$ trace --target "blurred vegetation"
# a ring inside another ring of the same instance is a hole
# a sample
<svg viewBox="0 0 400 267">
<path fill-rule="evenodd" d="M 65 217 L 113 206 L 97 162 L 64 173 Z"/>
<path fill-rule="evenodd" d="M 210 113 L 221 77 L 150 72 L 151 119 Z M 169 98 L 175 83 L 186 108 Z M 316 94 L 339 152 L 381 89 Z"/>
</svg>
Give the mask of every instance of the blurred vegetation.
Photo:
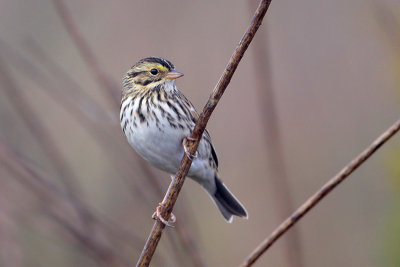
<svg viewBox="0 0 400 267">
<path fill-rule="evenodd" d="M 185 2 L 173 1 L 63 2 L 76 33 L 68 31 L 58 1 L 40 1 L 2 0 L 0 8 L 0 266 L 129 266 L 136 261 L 152 224 L 151 216 L 169 181 L 169 176 L 152 168 L 135 154 L 124 138 L 118 122 L 118 97 L 121 75 L 137 60 L 146 56 L 161 56 L 171 60 L 186 75 L 177 85 L 199 110 L 205 102 L 250 19 L 247 4 L 241 1 Z M 236 266 L 280 222 L 282 216 L 267 161 L 272 162 L 276 157 L 265 146 L 278 141 L 267 138 L 264 101 L 258 101 L 264 83 L 259 77 L 265 74 L 273 91 L 280 144 L 291 199 L 295 208 L 397 119 L 400 112 L 400 61 L 398 17 L 399 0 L 385 0 L 380 7 L 362 0 L 329 2 L 311 1 L 272 1 L 269 13 L 257 38 L 265 38 L 267 62 L 257 62 L 257 52 L 252 45 L 242 62 L 208 127 L 218 153 L 222 178 L 247 207 L 251 219 L 227 225 L 201 188 L 189 180 L 185 185 L 174 212 L 178 219 L 176 229 L 168 229 L 156 254 L 153 266 Z M 347 181 L 297 225 L 304 266 L 398 266 L 400 246 L 400 141 L 396 136 Z M 290 266 L 284 242 L 278 242 L 255 266 Z M 88 60 L 88 51 L 94 58 Z M 76 38 L 85 40 L 83 45 Z"/>
<path fill-rule="evenodd" d="M 391 204 L 387 210 L 387 221 L 384 226 L 384 234 L 385 234 L 383 250 L 384 260 L 386 266 L 400 266 L 400 257 L 399 253 L 400 249 L 400 163 L 400 146 L 395 149 L 391 149 L 387 156 L 387 162 L 388 172 L 390 176 L 391 200 Z"/>
</svg>

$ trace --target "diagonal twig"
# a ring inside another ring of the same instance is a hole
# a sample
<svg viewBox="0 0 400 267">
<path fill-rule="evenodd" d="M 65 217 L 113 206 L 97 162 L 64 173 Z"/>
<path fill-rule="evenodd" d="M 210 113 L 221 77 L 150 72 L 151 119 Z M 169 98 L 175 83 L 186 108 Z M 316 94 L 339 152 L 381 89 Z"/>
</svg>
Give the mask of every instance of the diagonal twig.
<svg viewBox="0 0 400 267">
<path fill-rule="evenodd" d="M 248 257 L 239 267 L 245 267 L 252 266 L 260 257 L 270 247 L 294 225 L 298 221 L 317 204 L 338 185 L 360 166 L 377 150 L 400 130 L 400 120 L 398 120 L 389 128 L 384 132 L 362 152 L 337 174 L 333 177 L 321 188 L 313 195 L 290 216 L 277 227 Z"/>
<path fill-rule="evenodd" d="M 201 113 L 191 135 L 191 139 L 196 141 L 190 143 L 188 147 L 188 152 L 194 156 L 207 123 L 212 113 L 227 87 L 239 63 L 252 40 L 256 32 L 261 24 L 271 2 L 271 0 L 262 0 L 257 9 L 249 26 L 230 59 L 223 73 Z M 162 210 L 161 215 L 164 218 L 169 218 L 190 167 L 192 162 L 190 158 L 184 155 L 182 159 L 178 173 L 176 174 L 169 187 L 162 203 L 165 208 Z M 136 266 L 148 266 L 152 258 L 165 226 L 162 222 L 156 221 L 154 224 L 150 234 L 139 259 Z"/>
</svg>

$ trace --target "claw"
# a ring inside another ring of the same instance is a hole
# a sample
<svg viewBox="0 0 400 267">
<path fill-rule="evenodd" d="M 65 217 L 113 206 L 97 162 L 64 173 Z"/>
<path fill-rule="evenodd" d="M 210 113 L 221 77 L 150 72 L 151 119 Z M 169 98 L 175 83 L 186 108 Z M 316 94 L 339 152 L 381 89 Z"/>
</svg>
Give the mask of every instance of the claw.
<svg viewBox="0 0 400 267">
<path fill-rule="evenodd" d="M 197 139 L 190 137 L 185 137 L 182 142 L 183 147 L 186 155 L 190 160 L 192 160 L 198 156 L 198 152 L 196 151 L 195 155 L 191 155 L 189 152 L 188 145 L 189 142 L 193 142 L 197 140 Z"/>
<path fill-rule="evenodd" d="M 171 212 L 170 219 L 171 220 L 165 220 L 161 215 L 162 209 L 166 207 L 164 205 L 163 203 L 159 203 L 159 204 L 156 209 L 157 210 L 153 213 L 152 217 L 154 220 L 158 220 L 160 221 L 167 226 L 172 227 L 174 227 L 173 223 L 177 222 L 176 221 L 176 218 L 174 214 L 172 213 Z"/>
</svg>

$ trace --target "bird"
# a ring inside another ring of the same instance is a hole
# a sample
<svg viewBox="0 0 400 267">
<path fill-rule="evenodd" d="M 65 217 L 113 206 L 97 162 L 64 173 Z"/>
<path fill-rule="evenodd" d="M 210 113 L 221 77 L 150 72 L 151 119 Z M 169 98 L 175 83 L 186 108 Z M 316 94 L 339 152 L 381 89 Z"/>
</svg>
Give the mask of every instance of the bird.
<svg viewBox="0 0 400 267">
<path fill-rule="evenodd" d="M 183 155 L 187 152 L 186 147 L 188 139 L 198 119 L 198 114 L 193 105 L 175 85 L 176 79 L 182 77 L 184 73 L 178 72 L 170 61 L 159 57 L 148 57 L 140 60 L 127 71 L 122 80 L 122 97 L 120 109 L 120 121 L 122 130 L 126 137 L 128 142 L 141 157 L 153 166 L 172 175 L 178 171 Z M 187 176 L 202 186 L 211 198 L 226 221 L 231 223 L 234 215 L 248 219 L 248 214 L 245 208 L 241 203 L 230 191 L 218 176 L 218 159 L 208 131 L 206 129 L 200 141 Z M 169 226 L 168 221 L 160 216 L 160 205 L 153 216 Z"/>
</svg>

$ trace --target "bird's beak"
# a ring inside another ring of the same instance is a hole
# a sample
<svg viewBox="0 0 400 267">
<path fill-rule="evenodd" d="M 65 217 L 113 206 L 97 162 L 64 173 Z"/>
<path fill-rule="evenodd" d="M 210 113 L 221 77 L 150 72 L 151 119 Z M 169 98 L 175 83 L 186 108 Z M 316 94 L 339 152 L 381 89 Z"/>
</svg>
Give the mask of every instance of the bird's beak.
<svg viewBox="0 0 400 267">
<path fill-rule="evenodd" d="M 166 77 L 168 79 L 176 79 L 182 77 L 184 74 L 176 70 L 172 69 L 173 70 L 169 71 Z"/>
</svg>

